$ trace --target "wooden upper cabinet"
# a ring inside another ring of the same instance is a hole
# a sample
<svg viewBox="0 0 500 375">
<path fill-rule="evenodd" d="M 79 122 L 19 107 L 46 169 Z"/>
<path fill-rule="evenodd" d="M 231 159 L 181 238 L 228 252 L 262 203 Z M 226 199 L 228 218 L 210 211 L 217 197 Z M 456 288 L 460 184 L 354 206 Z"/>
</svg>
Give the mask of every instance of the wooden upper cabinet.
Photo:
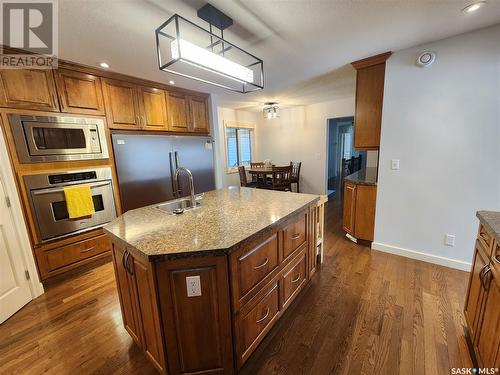
<svg viewBox="0 0 500 375">
<path fill-rule="evenodd" d="M 378 149 L 380 145 L 380 139 L 384 85 L 386 60 L 391 54 L 391 52 L 386 53 L 351 63 L 357 69 L 356 92 L 356 102 L 354 132 L 354 147 L 360 149 Z"/>
<path fill-rule="evenodd" d="M 141 119 L 142 125 L 145 129 L 158 130 L 168 130 L 167 104 L 166 103 L 165 91 L 160 89 L 142 86 L 138 88 L 139 92 L 139 102 L 141 114 Z"/>
<path fill-rule="evenodd" d="M 167 92 L 168 100 L 168 108 L 169 130 L 183 132 L 187 132 L 191 130 L 189 125 L 190 121 L 189 114 L 189 97 L 185 94 L 174 92 Z"/>
<path fill-rule="evenodd" d="M 194 132 L 207 133 L 209 132 L 209 124 L 208 103 L 207 98 L 203 97 L 190 97 L 190 108 L 192 129 Z"/>
<path fill-rule="evenodd" d="M 36 110 L 51 111 L 59 111 L 59 107 L 52 70 L 7 69 L 5 70 L 0 70 L 0 106 L 5 107 Z"/>
<path fill-rule="evenodd" d="M 97 115 L 101 115 L 105 114 L 103 96 L 101 86 L 101 80 L 99 77 L 89 74 L 68 70 L 58 70 L 56 74 L 56 83 L 62 112 L 73 113 Z"/>
<path fill-rule="evenodd" d="M 125 129 L 140 129 L 141 123 L 137 86 L 128 82 L 104 79 L 103 78 L 102 83 L 108 126 L 110 128 Z"/>
</svg>

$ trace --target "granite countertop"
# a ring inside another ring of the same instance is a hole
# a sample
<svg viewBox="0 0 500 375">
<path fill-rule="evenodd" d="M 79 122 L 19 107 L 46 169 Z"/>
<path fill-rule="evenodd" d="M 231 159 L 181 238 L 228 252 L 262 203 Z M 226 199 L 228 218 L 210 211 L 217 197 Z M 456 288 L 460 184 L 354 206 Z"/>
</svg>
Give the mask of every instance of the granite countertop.
<svg viewBox="0 0 500 375">
<path fill-rule="evenodd" d="M 345 180 L 355 184 L 364 185 L 370 185 L 377 186 L 377 167 L 369 167 L 364 169 L 363 169 L 345 177 Z"/>
<path fill-rule="evenodd" d="M 500 212 L 492 211 L 477 211 L 476 215 L 487 230 L 496 239 L 497 243 L 500 243 Z"/>
<path fill-rule="evenodd" d="M 193 256 L 208 255 L 201 253 L 220 254 L 227 254 L 230 248 L 265 229 L 279 224 L 295 212 L 317 201 L 320 196 L 247 188 L 235 187 L 211 191 L 204 194 L 200 207 L 177 215 L 168 214 L 153 205 L 129 211 L 104 227 L 106 232 L 130 246 L 151 261 L 163 259 L 173 259 Z"/>
</svg>

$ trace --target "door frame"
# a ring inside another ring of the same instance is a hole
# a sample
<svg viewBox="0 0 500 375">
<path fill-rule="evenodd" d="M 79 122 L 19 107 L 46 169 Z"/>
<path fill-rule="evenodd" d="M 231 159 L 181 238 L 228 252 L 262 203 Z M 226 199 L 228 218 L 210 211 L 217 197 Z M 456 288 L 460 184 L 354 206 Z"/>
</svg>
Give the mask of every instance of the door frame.
<svg viewBox="0 0 500 375">
<path fill-rule="evenodd" d="M 10 162 L 10 158 L 7 149 L 2 124 L 0 121 L 0 179 L 11 204 L 10 209 L 13 221 L 13 225 L 20 243 L 24 265 L 28 272 L 30 277 L 29 282 L 32 298 L 33 299 L 44 293 L 43 286 L 39 279 L 35 260 L 31 250 L 31 246 L 23 214 L 23 212 L 16 185 L 14 176 Z"/>
</svg>

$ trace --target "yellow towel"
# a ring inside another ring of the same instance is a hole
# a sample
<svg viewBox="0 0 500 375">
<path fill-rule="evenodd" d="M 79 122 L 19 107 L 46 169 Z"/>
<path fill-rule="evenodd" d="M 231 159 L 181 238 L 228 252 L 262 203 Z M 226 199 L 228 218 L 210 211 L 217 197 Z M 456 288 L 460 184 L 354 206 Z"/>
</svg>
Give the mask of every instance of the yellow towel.
<svg viewBox="0 0 500 375">
<path fill-rule="evenodd" d="M 78 186 L 63 187 L 64 191 L 69 218 L 72 219 L 92 215 L 95 211 L 95 210 L 92 198 L 91 190 L 89 185 L 80 185 Z"/>
</svg>

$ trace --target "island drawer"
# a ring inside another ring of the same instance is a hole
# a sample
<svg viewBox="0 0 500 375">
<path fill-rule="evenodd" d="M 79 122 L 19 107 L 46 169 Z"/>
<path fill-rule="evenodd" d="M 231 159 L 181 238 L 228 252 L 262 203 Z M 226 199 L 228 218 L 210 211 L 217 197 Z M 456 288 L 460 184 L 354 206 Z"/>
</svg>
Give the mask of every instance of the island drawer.
<svg viewBox="0 0 500 375">
<path fill-rule="evenodd" d="M 233 301 L 236 307 L 240 307 L 259 291 L 258 286 L 264 284 L 269 281 L 273 274 L 276 274 L 279 263 L 279 248 L 278 233 L 274 232 L 258 239 L 232 254 L 230 259 L 231 271 L 231 284 L 233 295 Z"/>
<path fill-rule="evenodd" d="M 243 364 L 271 328 L 274 323 L 277 319 L 279 315 L 279 282 L 275 280 L 257 296 L 256 301 L 244 306 L 241 312 L 236 316 L 235 325 L 237 362 L 238 368 Z"/>
<path fill-rule="evenodd" d="M 287 259 L 293 252 L 306 242 L 306 234 L 307 220 L 306 213 L 302 213 L 289 221 L 283 228 L 283 260 Z"/>
<path fill-rule="evenodd" d="M 56 248 L 40 251 L 38 254 L 40 268 L 43 274 L 51 274 L 65 267 L 69 267 L 78 262 L 81 262 L 97 256 L 106 252 L 110 252 L 111 248 L 111 242 L 108 236 L 103 234 L 99 236 Z"/>
<path fill-rule="evenodd" d="M 283 306 L 285 310 L 305 284 L 307 280 L 306 277 L 306 248 L 304 245 L 303 248 L 299 253 L 281 273 L 281 299 Z"/>
</svg>

